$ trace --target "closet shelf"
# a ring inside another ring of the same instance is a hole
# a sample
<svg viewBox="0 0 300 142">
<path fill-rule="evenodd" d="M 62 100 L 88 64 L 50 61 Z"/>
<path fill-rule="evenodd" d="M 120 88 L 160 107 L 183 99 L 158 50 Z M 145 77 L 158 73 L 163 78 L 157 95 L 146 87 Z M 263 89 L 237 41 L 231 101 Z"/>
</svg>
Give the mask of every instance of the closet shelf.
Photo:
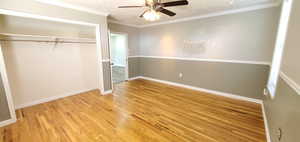
<svg viewBox="0 0 300 142">
<path fill-rule="evenodd" d="M 31 40 L 25 39 L 12 39 L 0 38 L 0 41 L 20 41 L 37 42 L 47 42 L 64 43 L 88 43 L 92 44 L 96 43 L 96 39 L 90 38 L 84 38 L 72 37 L 54 36 L 36 35 L 21 34 L 5 33 L 0 33 L 1 36 L 9 37 L 20 38 L 38 38 L 39 40 L 35 40 L 29 39 Z M 49 40 L 41 40 L 42 39 L 51 39 Z"/>
</svg>

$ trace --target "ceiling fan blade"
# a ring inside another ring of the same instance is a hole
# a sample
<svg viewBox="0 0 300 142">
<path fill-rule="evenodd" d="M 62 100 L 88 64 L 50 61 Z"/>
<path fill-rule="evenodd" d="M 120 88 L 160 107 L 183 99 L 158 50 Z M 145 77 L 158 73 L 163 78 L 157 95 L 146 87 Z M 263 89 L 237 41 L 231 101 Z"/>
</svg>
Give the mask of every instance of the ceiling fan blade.
<svg viewBox="0 0 300 142">
<path fill-rule="evenodd" d="M 174 16 L 177 14 L 169 10 L 163 8 L 159 8 L 158 11 L 165 14 L 169 16 Z"/>
<path fill-rule="evenodd" d="M 143 18 L 144 14 L 148 11 L 144 11 L 140 16 L 140 18 Z"/>
<path fill-rule="evenodd" d="M 176 1 L 170 2 L 162 3 L 163 7 L 167 7 L 178 6 L 188 5 L 189 2 L 186 0 L 179 0 L 181 1 Z"/>
<path fill-rule="evenodd" d="M 144 7 L 146 6 L 120 6 L 117 8 L 137 8 Z"/>
</svg>

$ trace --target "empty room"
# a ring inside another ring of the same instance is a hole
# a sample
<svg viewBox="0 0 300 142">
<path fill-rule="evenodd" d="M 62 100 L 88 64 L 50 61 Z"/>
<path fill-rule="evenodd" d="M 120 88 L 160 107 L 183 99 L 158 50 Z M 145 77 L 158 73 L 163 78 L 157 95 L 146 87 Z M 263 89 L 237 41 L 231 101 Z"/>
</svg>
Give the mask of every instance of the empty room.
<svg viewBox="0 0 300 142">
<path fill-rule="evenodd" d="M 300 0 L 87 0 L 0 0 L 0 142 L 300 142 L 300 60 L 298 42 L 300 34 Z"/>
</svg>

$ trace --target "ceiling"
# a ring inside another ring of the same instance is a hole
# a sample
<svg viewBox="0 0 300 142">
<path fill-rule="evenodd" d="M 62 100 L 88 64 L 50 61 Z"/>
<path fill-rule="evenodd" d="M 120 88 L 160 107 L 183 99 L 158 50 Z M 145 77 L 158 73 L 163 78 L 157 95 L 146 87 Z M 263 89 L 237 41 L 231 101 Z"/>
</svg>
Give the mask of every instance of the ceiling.
<svg viewBox="0 0 300 142">
<path fill-rule="evenodd" d="M 109 14 L 109 20 L 116 21 L 124 24 L 139 25 L 139 26 L 148 24 L 152 24 L 156 22 L 160 22 L 196 16 L 208 14 L 216 12 L 220 12 L 226 10 L 238 9 L 248 7 L 258 6 L 261 5 L 274 3 L 279 0 L 188 0 L 190 5 L 186 6 L 171 7 L 166 9 L 174 11 L 177 15 L 173 17 L 169 17 L 161 14 L 161 19 L 157 21 L 153 22 L 148 22 L 138 16 L 147 8 L 133 8 L 119 9 L 118 6 L 131 5 L 144 5 L 145 0 L 55 0 L 58 2 L 71 5 L 75 7 L 79 7 L 82 9 L 87 9 L 90 11 L 96 11 Z M 160 0 L 163 2 L 175 1 L 173 0 Z M 37 0 L 43 2 L 50 1 L 48 0 Z"/>
</svg>

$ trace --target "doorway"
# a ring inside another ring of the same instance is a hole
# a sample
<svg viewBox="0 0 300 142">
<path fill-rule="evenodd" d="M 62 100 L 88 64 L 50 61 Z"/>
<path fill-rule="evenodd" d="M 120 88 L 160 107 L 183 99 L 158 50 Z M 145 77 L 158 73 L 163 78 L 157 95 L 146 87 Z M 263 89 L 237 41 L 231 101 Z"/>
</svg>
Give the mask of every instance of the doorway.
<svg viewBox="0 0 300 142">
<path fill-rule="evenodd" d="M 114 33 L 110 33 L 110 55 L 111 67 L 112 85 L 118 84 L 128 80 L 128 65 L 127 60 L 128 42 L 128 38 L 127 34 L 123 33 L 118 33 L 112 32 Z"/>
<path fill-rule="evenodd" d="M 17 105 L 14 103 L 10 85 L 7 75 L 6 63 L 2 52 L 3 47 L 0 43 L 0 90 L 0 100 L 1 115 L 0 122 L 0 127 L 8 125 L 17 121 L 15 112 L 16 108 L 20 108 L 33 105 L 50 101 L 56 99 L 64 97 L 68 95 L 75 94 L 74 92 L 70 93 L 57 93 L 61 95 L 54 95 L 50 97 L 45 96 L 41 96 L 41 98 L 29 100 L 32 101 L 28 103 L 24 103 Z M 103 68 L 102 62 L 98 62 L 102 59 L 102 53 L 100 31 L 100 24 L 96 23 L 90 23 L 83 21 L 70 20 L 66 19 L 44 16 L 26 13 L 8 10 L 0 9 L 0 15 L 11 16 L 33 19 L 44 21 L 54 22 L 67 24 L 78 25 L 84 26 L 91 27 L 96 38 L 92 41 L 96 46 L 95 51 L 91 51 L 94 53 L 93 60 L 96 64 L 94 65 L 96 66 L 94 70 L 96 75 L 96 88 L 100 90 L 103 95 L 104 93 Z M 38 38 L 31 41 L 42 40 L 49 44 L 53 42 L 56 43 L 70 43 L 74 44 L 82 41 L 83 40 L 87 40 L 90 38 L 82 38 L 74 36 L 68 37 L 63 36 L 58 38 L 53 36 L 47 35 L 40 35 L 35 32 L 35 36 L 30 33 L 25 33 L 18 31 L 16 34 L 15 32 L 1 33 L 1 38 L 13 38 L 10 36 L 14 36 L 14 39 L 7 39 L 10 40 L 20 40 L 17 42 L 26 42 L 21 40 L 24 38 Z M 77 53 L 81 50 L 73 50 L 73 53 Z M 46 50 L 50 48 L 39 48 L 40 49 Z M 64 59 L 68 59 L 67 57 L 61 57 Z M 74 75 L 74 71 L 69 75 Z M 27 51 L 22 53 L 31 53 Z M 7 43 L 6 39 L 2 39 Z M 25 46 L 31 48 L 33 46 Z M 55 55 L 61 55 L 61 51 L 60 53 Z M 26 99 L 29 97 L 21 97 Z M 40 60 L 33 60 L 38 62 Z M 77 75 L 82 72 L 78 73 L 76 70 Z M 51 62 L 51 64 L 47 62 L 48 64 L 53 65 Z M 81 41 L 75 41 L 79 39 Z M 72 50 L 69 47 L 68 50 Z M 53 59 L 47 61 L 53 61 Z M 76 61 L 71 63 L 77 63 Z M 3 109 L 6 112 L 2 112 Z M 56 47 L 56 52 L 58 49 Z M 61 83 L 60 81 L 56 83 Z M 69 90 L 73 89 L 68 88 Z M 63 39 L 64 41 L 60 40 Z M 45 93 L 39 93 L 44 94 Z M 6 113 L 9 112 L 9 114 Z"/>
</svg>

